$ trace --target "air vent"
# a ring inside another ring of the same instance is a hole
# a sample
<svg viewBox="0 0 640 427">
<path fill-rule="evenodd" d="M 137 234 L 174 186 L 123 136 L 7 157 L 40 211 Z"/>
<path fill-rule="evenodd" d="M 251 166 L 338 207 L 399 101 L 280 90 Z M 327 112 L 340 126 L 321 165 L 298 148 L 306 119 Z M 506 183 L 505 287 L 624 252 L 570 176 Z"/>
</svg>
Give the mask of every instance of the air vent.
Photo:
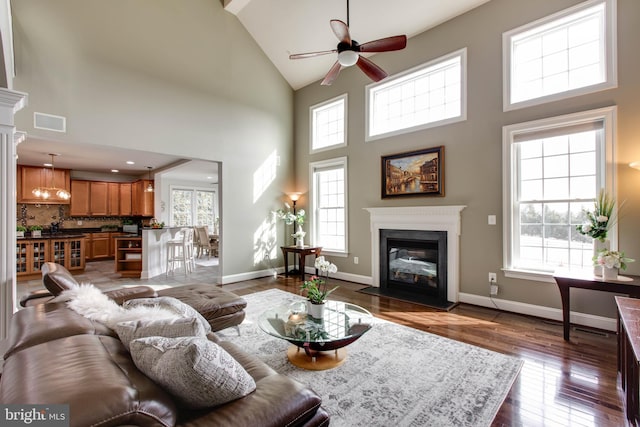
<svg viewBox="0 0 640 427">
<path fill-rule="evenodd" d="M 66 119 L 65 117 L 42 113 L 38 112 L 34 112 L 34 128 L 48 130 L 58 132 L 66 132 Z"/>
</svg>

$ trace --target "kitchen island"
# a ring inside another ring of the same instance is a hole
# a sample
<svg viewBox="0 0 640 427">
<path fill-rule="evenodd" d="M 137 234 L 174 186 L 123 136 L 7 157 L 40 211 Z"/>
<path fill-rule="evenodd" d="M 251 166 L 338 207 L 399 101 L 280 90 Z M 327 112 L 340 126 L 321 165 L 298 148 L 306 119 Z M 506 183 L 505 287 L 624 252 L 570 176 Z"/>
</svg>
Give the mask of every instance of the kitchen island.
<svg viewBox="0 0 640 427">
<path fill-rule="evenodd" d="M 141 279 L 148 279 L 162 274 L 166 274 L 167 270 L 167 242 L 175 238 L 177 233 L 179 233 L 182 227 L 166 227 L 162 228 L 142 228 L 142 264 Z"/>
</svg>

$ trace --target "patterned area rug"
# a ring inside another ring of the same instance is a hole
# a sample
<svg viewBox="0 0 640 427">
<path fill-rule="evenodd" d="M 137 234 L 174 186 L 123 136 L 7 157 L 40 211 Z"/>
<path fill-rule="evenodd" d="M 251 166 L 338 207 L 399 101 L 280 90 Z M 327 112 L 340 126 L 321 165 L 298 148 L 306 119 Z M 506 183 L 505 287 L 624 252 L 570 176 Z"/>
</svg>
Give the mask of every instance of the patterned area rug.
<svg viewBox="0 0 640 427">
<path fill-rule="evenodd" d="M 246 320 L 240 326 L 240 336 L 231 328 L 217 333 L 225 339 L 235 342 L 250 353 L 258 355 L 262 360 L 277 371 L 293 378 L 315 390 L 323 399 L 322 405 L 331 415 L 331 425 L 344 427 L 363 426 L 489 426 L 506 396 L 522 365 L 519 359 L 420 331 L 377 318 L 374 327 L 358 340 L 347 347 L 348 355 L 344 364 L 334 369 L 323 371 L 310 371 L 297 368 L 288 362 L 286 354 L 289 343 L 266 334 L 257 325 L 256 320 L 261 313 L 272 306 L 300 300 L 300 296 L 274 289 L 244 296 L 248 303 Z"/>
</svg>

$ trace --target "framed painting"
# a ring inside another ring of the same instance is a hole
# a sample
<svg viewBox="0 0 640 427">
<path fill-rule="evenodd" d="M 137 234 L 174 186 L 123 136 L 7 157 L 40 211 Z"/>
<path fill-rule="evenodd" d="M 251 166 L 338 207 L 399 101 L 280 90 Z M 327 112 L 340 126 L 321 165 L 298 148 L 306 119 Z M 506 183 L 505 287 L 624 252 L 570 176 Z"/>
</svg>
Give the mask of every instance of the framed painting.
<svg viewBox="0 0 640 427">
<path fill-rule="evenodd" d="M 386 198 L 406 196 L 444 196 L 444 146 L 431 148 L 381 157 L 382 198 Z"/>
</svg>

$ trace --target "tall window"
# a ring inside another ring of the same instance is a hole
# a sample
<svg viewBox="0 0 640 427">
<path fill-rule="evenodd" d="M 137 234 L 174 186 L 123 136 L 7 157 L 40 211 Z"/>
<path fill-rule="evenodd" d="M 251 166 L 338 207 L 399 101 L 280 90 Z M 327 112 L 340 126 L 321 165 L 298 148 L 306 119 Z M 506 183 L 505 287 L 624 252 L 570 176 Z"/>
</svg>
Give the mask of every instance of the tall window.
<svg viewBox="0 0 640 427">
<path fill-rule="evenodd" d="M 505 264 L 507 275 L 511 272 L 514 277 L 529 274 L 549 274 L 558 268 L 586 268 L 592 266 L 593 240 L 576 232 L 576 226 L 585 222 L 584 210 L 592 210 L 595 199 L 600 189 L 605 188 L 610 192 L 613 187 L 613 171 L 612 160 L 615 107 L 603 109 L 521 124 L 506 126 L 503 130 L 503 147 L 505 194 L 504 208 Z M 616 239 L 612 236 L 612 244 Z"/>
<path fill-rule="evenodd" d="M 323 247 L 323 252 L 331 252 L 346 253 L 347 249 L 346 228 L 347 228 L 346 211 L 347 159 L 344 157 L 325 161 L 311 163 L 310 168 L 312 187 L 312 207 L 313 213 L 312 236 L 314 244 Z"/>
<path fill-rule="evenodd" d="M 503 34 L 503 55 L 505 76 L 504 111 L 512 109 L 596 91 L 616 86 L 615 0 L 591 0 Z"/>
<path fill-rule="evenodd" d="M 319 151 L 331 148 L 335 148 L 347 145 L 346 134 L 346 110 L 347 96 L 346 94 L 330 100 L 310 107 L 311 135 L 311 152 Z"/>
<path fill-rule="evenodd" d="M 207 226 L 212 233 L 215 228 L 217 213 L 216 194 L 214 190 L 209 190 L 179 187 L 171 187 L 170 216 L 170 225 L 175 227 L 186 226 Z"/>
<path fill-rule="evenodd" d="M 378 83 L 367 86 L 367 140 L 372 140 L 393 135 L 441 125 L 466 119 L 466 48 L 434 60 Z"/>
</svg>

